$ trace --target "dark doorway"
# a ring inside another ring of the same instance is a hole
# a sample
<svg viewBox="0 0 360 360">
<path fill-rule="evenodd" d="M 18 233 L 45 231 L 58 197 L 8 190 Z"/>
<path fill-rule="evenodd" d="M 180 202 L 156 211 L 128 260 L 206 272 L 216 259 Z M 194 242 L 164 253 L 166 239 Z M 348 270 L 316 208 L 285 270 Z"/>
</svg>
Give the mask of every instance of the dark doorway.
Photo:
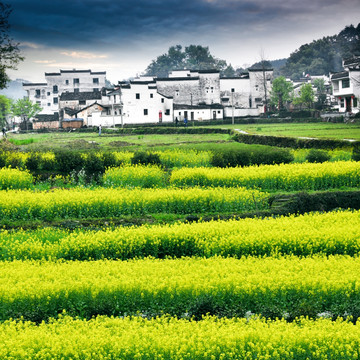
<svg viewBox="0 0 360 360">
<path fill-rule="evenodd" d="M 213 120 L 216 120 L 216 111 L 213 111 Z"/>
<path fill-rule="evenodd" d="M 352 109 L 351 104 L 351 97 L 346 97 L 346 112 L 351 112 Z"/>
</svg>

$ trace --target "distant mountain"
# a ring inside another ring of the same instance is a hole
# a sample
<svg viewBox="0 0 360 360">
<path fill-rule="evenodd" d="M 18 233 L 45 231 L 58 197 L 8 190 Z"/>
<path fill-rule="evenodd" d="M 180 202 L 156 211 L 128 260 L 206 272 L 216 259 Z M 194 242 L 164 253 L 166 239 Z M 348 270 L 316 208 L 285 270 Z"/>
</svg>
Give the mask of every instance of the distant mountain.
<svg viewBox="0 0 360 360">
<path fill-rule="evenodd" d="M 339 34 L 325 37 L 319 40 L 315 40 L 309 44 L 302 45 L 301 47 L 291 54 L 286 63 L 280 70 L 281 75 L 287 76 L 295 80 L 303 76 L 303 74 L 318 75 L 327 75 L 331 72 L 342 71 L 342 59 L 360 55 L 360 23 L 355 27 L 352 25 L 345 27 Z"/>
<path fill-rule="evenodd" d="M 27 95 L 26 91 L 23 89 L 22 84 L 25 83 L 29 83 L 29 81 L 21 79 L 17 79 L 9 82 L 7 88 L 0 90 L 0 95 L 4 95 L 11 99 L 16 100 L 22 98 Z"/>
</svg>

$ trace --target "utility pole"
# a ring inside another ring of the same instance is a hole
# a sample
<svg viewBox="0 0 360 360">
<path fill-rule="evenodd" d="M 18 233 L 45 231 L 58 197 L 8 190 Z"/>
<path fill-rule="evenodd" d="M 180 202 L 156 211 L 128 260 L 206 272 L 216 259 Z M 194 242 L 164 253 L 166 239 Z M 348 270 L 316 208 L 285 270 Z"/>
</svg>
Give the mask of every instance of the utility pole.
<svg viewBox="0 0 360 360">
<path fill-rule="evenodd" d="M 231 96 L 232 102 L 231 100 L 232 104 L 232 125 L 234 125 L 234 101 L 233 97 L 235 89 L 233 87 L 231 90 Z"/>
<path fill-rule="evenodd" d="M 122 97 L 121 84 L 119 84 L 119 91 L 120 107 L 121 123 L 121 128 L 123 128 L 123 110 Z"/>
</svg>

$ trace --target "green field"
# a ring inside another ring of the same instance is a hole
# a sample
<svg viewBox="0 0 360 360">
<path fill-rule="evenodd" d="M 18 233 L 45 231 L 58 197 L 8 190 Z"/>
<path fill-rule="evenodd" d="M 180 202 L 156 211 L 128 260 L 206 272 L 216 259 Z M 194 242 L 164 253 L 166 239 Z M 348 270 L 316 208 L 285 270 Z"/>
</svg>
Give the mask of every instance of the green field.
<svg viewBox="0 0 360 360">
<path fill-rule="evenodd" d="M 337 148 L 310 149 L 316 141 L 304 148 L 279 148 L 276 137 L 272 146 L 237 143 L 230 134 L 210 134 L 122 135 L 118 133 L 72 132 L 9 134 L 12 144 L 3 139 L 0 145 L 0 359 L 166 360 L 311 359 L 360 359 L 360 323 L 360 167 L 356 145 Z M 225 125 L 217 127 L 242 130 L 254 134 L 360 140 L 360 126 L 355 124 L 305 123 L 279 124 Z M 312 160 L 308 155 L 317 152 L 318 159 L 327 154 L 326 160 Z"/>
<path fill-rule="evenodd" d="M 341 140 L 344 139 L 360 140 L 360 124 L 338 123 L 329 123 L 326 122 L 322 123 L 297 123 L 275 124 L 247 124 L 225 125 L 220 127 L 245 131 L 251 134 L 256 134 L 278 136 L 303 137 L 335 139 Z"/>
</svg>

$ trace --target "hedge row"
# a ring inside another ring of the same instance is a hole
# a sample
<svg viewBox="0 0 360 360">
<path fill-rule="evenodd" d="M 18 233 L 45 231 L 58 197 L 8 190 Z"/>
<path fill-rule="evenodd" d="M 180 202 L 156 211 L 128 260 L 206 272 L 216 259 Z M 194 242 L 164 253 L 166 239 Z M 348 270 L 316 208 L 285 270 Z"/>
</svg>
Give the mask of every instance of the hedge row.
<svg viewBox="0 0 360 360">
<path fill-rule="evenodd" d="M 240 134 L 235 134 L 233 138 L 234 140 L 242 143 L 251 144 L 258 144 L 265 145 L 298 149 L 303 148 L 331 149 L 340 148 L 345 148 L 352 147 L 360 145 L 360 141 L 351 142 L 344 140 L 318 139 L 306 139 L 290 137 L 285 137 L 262 135 Z"/>
</svg>

